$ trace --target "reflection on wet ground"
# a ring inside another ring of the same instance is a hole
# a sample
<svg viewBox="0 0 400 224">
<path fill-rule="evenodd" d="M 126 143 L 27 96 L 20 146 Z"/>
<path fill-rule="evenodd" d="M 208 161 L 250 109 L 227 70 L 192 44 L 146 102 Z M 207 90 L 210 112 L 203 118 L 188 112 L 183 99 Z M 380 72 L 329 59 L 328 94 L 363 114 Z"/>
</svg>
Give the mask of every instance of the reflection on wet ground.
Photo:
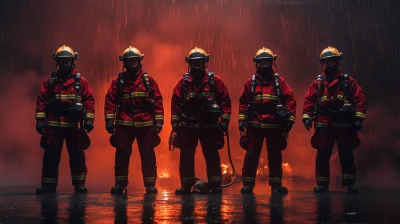
<svg viewBox="0 0 400 224">
<path fill-rule="evenodd" d="M 175 196 L 173 189 L 159 189 L 159 195 L 144 195 L 143 190 L 130 190 L 126 196 L 113 196 L 108 193 L 90 193 L 86 195 L 73 195 L 70 190 L 60 190 L 57 194 L 41 196 L 36 196 L 32 193 L 34 188 L 26 188 L 1 189 L 0 200 L 0 223 L 141 223 L 254 223 L 399 223 L 397 207 L 400 200 L 400 192 L 392 190 L 362 189 L 359 195 L 346 195 L 342 190 L 338 189 L 325 194 L 316 195 L 311 191 L 312 185 L 298 189 L 289 184 L 289 194 L 285 196 L 271 195 L 269 188 L 266 183 L 261 183 L 256 186 L 255 195 L 242 195 L 238 193 L 240 189 L 240 183 L 225 190 L 223 195 L 197 195 Z"/>
</svg>

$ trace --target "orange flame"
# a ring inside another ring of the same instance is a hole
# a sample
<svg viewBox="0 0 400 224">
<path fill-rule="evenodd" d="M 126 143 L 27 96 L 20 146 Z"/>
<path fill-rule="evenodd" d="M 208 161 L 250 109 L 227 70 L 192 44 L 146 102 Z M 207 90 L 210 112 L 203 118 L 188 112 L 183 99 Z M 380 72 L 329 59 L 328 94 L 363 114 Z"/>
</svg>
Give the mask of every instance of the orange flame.
<svg viewBox="0 0 400 224">
<path fill-rule="evenodd" d="M 168 178 L 172 176 L 167 172 L 162 172 L 158 177 L 161 179 Z"/>
<path fill-rule="evenodd" d="M 291 173 L 292 171 L 292 169 L 290 165 L 288 164 L 290 163 L 282 163 L 283 171 L 287 173 Z"/>
<path fill-rule="evenodd" d="M 221 164 L 222 170 L 222 174 L 228 174 L 229 173 L 230 174 L 231 173 L 229 167 L 229 165 L 225 164 Z"/>
</svg>

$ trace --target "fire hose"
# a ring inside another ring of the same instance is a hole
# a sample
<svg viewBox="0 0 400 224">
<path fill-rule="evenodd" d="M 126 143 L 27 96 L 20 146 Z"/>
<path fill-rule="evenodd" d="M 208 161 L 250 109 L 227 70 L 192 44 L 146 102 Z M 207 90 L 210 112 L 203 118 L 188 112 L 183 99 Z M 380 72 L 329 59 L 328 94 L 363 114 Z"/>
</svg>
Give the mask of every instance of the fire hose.
<svg viewBox="0 0 400 224">
<path fill-rule="evenodd" d="M 226 188 L 224 187 L 228 187 L 234 184 L 237 178 L 237 176 L 234 165 L 232 160 L 231 153 L 230 140 L 229 136 L 229 132 L 227 130 L 226 134 L 227 142 L 228 152 L 228 156 L 230 163 L 230 164 L 232 168 L 232 178 L 233 178 L 231 182 L 227 184 L 221 185 L 221 187 Z"/>
</svg>

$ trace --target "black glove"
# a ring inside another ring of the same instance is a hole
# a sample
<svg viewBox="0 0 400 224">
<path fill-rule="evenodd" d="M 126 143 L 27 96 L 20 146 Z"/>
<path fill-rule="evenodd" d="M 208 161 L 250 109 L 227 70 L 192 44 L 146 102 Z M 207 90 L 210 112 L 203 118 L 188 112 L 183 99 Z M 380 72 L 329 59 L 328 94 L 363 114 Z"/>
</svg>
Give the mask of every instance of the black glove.
<svg viewBox="0 0 400 224">
<path fill-rule="evenodd" d="M 93 125 L 92 121 L 86 121 L 84 125 L 84 129 L 88 132 L 86 133 L 90 133 L 94 128 L 94 125 Z"/>
<path fill-rule="evenodd" d="M 239 121 L 239 131 L 243 133 L 245 130 L 245 126 L 246 126 L 245 122 L 241 121 L 240 123 Z"/>
<path fill-rule="evenodd" d="M 221 131 L 225 133 L 228 131 L 228 125 L 230 125 L 226 122 L 220 122 L 219 125 Z"/>
<path fill-rule="evenodd" d="M 155 122 L 154 126 L 153 127 L 153 131 L 157 134 L 159 134 L 161 131 L 163 127 L 162 123 L 158 122 Z"/>
<path fill-rule="evenodd" d="M 358 119 L 355 121 L 355 123 L 354 128 L 356 132 L 360 131 L 362 129 L 363 125 L 362 124 L 362 120 Z"/>
<path fill-rule="evenodd" d="M 45 129 L 45 122 L 39 121 L 37 121 L 36 126 L 36 131 L 41 135 L 43 135 L 44 134 L 46 130 Z"/>
<path fill-rule="evenodd" d="M 114 123 L 112 123 L 108 122 L 107 124 L 106 122 L 106 129 L 109 134 L 113 134 L 114 132 L 115 127 Z"/>
<path fill-rule="evenodd" d="M 308 131 L 312 128 L 312 120 L 308 118 L 304 119 L 303 118 L 303 122 L 305 127 Z"/>
</svg>

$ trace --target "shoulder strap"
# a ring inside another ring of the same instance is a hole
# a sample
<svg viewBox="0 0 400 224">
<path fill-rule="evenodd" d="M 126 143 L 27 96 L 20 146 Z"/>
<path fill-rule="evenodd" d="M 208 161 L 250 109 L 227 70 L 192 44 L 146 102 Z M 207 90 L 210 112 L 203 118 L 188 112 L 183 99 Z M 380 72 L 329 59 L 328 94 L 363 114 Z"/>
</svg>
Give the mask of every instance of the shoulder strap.
<svg viewBox="0 0 400 224">
<path fill-rule="evenodd" d="M 255 90 L 255 89 L 257 85 L 256 75 L 254 73 L 251 79 L 251 95 L 252 95 L 254 94 Z M 252 99 L 253 96 L 251 96 Z"/>
<path fill-rule="evenodd" d="M 123 96 L 122 96 L 124 85 L 123 74 L 121 71 L 118 75 L 117 82 L 117 109 L 116 107 L 117 111 L 118 111 L 122 103 L 122 100 Z"/>
<path fill-rule="evenodd" d="M 214 75 L 214 73 L 210 71 L 208 73 L 208 81 L 210 88 L 212 96 L 212 101 L 215 101 L 216 85 Z"/>
<path fill-rule="evenodd" d="M 348 102 L 349 90 L 349 76 L 348 74 L 344 74 L 343 79 L 344 94 L 343 97 L 344 102 Z"/>
<path fill-rule="evenodd" d="M 142 76 L 142 80 L 146 89 L 146 90 L 148 93 L 150 98 L 154 97 L 153 96 L 153 91 L 151 87 L 150 88 L 149 78 L 147 73 L 144 73 Z"/>
<path fill-rule="evenodd" d="M 319 115 L 320 102 L 321 102 L 322 97 L 324 89 L 324 79 L 321 73 L 317 77 L 316 81 L 317 87 L 317 98 L 315 104 L 313 118 L 314 122 L 315 121 Z"/>
<path fill-rule="evenodd" d="M 57 72 L 52 72 L 51 75 L 49 82 L 49 87 L 48 92 L 49 90 L 49 95 L 52 95 L 53 93 L 55 83 L 58 77 L 57 76 Z"/>
<path fill-rule="evenodd" d="M 216 91 L 216 86 L 214 77 L 214 73 L 210 71 L 208 73 L 208 82 L 210 86 L 211 91 L 214 92 Z"/>
<path fill-rule="evenodd" d="M 250 117 L 251 113 L 251 107 L 253 104 L 253 98 L 255 90 L 257 83 L 257 78 L 255 74 L 254 73 L 251 79 L 251 82 L 250 86 L 251 84 L 250 93 L 250 101 L 249 101 L 247 106 L 245 118 L 246 120 Z"/>
<path fill-rule="evenodd" d="M 317 100 L 316 104 L 318 107 L 320 103 L 323 96 L 324 88 L 324 78 L 321 73 L 317 77 L 316 81 L 317 85 Z"/>
<path fill-rule="evenodd" d="M 149 97 L 149 101 L 151 105 L 153 108 L 154 110 L 155 103 L 153 97 L 154 93 L 152 88 L 151 87 L 149 82 L 149 78 L 147 73 L 144 73 L 142 76 L 142 80 L 144 84 L 147 91 Z"/>
<path fill-rule="evenodd" d="M 278 104 L 281 104 L 281 87 L 279 81 L 279 76 L 280 78 L 279 74 L 275 73 L 274 76 L 274 87 L 277 94 Z"/>
<path fill-rule="evenodd" d="M 74 78 L 75 80 L 74 86 L 75 92 L 75 101 L 79 100 L 78 99 L 79 94 L 81 87 L 81 77 L 80 73 L 76 73 Z"/>
<path fill-rule="evenodd" d="M 322 75 L 323 74 L 319 74 L 317 77 L 316 81 L 317 85 L 318 90 L 317 88 L 318 97 L 320 97 L 321 98 L 323 93 L 324 87 L 324 79 Z"/>
<path fill-rule="evenodd" d="M 181 88 L 182 102 L 186 102 L 185 101 L 187 97 L 188 91 L 189 77 L 189 73 L 185 73 L 183 76 L 183 84 Z"/>
</svg>

